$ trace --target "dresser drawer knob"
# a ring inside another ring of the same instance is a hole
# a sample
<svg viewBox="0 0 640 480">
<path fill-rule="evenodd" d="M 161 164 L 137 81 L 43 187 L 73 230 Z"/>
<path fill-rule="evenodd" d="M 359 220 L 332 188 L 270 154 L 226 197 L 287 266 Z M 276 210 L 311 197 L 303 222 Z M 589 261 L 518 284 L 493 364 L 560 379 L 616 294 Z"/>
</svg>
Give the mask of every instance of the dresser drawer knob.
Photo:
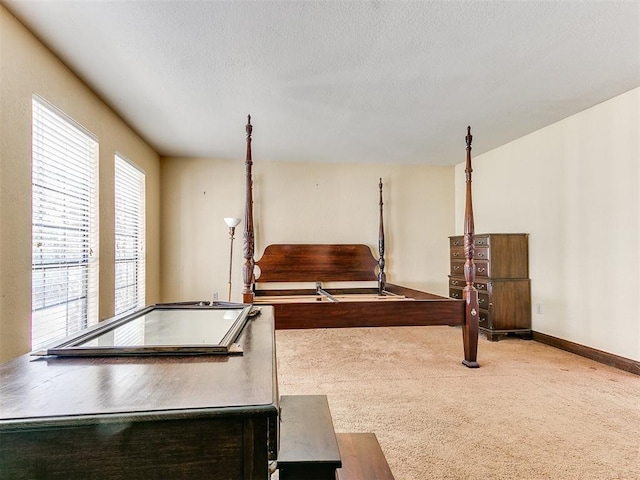
<svg viewBox="0 0 640 480">
<path fill-rule="evenodd" d="M 454 252 L 453 255 L 454 257 L 458 257 L 459 256 L 459 252 Z"/>
<path fill-rule="evenodd" d="M 454 285 L 458 285 L 459 283 L 460 282 L 456 280 L 452 280 L 451 284 Z"/>
<path fill-rule="evenodd" d="M 479 267 L 478 270 L 478 272 L 483 273 L 486 271 L 486 268 L 482 267 Z"/>
</svg>

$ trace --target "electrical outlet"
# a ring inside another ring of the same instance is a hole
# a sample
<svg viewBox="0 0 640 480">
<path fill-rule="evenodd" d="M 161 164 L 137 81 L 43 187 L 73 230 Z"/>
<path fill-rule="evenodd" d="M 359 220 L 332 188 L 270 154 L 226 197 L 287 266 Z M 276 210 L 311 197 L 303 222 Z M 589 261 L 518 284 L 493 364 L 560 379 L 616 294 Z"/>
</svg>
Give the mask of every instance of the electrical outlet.
<svg viewBox="0 0 640 480">
<path fill-rule="evenodd" d="M 218 299 L 218 293 L 219 292 L 215 291 L 213 293 L 213 301 L 217 301 Z"/>
<path fill-rule="evenodd" d="M 543 314 L 543 310 L 542 305 L 541 303 L 537 303 L 536 306 L 536 314 L 541 315 Z"/>
</svg>

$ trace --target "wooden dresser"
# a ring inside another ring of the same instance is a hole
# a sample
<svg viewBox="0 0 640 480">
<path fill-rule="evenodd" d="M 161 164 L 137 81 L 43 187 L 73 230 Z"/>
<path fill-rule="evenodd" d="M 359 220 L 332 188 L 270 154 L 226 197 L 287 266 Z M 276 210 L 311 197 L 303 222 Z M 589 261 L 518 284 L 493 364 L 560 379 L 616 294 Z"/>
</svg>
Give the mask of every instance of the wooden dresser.
<svg viewBox="0 0 640 480">
<path fill-rule="evenodd" d="M 122 480 L 143 479 L 193 480 L 198 479 L 235 480 L 265 480 L 269 478 L 269 459 L 276 459 L 279 418 L 273 309 L 263 305 L 260 315 L 250 320 L 238 339 L 243 355 L 156 355 L 105 357 L 42 357 L 35 359 L 26 354 L 0 365 L 0 479 Z"/>
<path fill-rule="evenodd" d="M 480 329 L 490 341 L 497 340 L 502 336 L 508 334 L 519 335 L 527 339 L 531 338 L 531 311 L 530 282 L 528 271 L 528 234 L 475 234 L 474 262 L 476 266 L 476 275 L 474 285 L 479 293 L 480 318 L 479 323 Z M 463 236 L 451 236 L 450 241 L 450 258 L 449 297 L 463 299 L 463 289 L 466 284 L 464 276 L 464 265 L 465 261 Z"/>
</svg>

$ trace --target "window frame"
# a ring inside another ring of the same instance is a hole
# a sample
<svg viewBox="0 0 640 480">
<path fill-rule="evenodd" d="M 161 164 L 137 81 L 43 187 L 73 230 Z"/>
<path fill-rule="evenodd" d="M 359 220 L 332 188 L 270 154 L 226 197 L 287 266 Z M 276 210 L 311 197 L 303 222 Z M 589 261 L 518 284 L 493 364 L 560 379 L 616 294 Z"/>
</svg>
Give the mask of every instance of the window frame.
<svg viewBox="0 0 640 480">
<path fill-rule="evenodd" d="M 116 315 L 130 312 L 145 306 L 146 296 L 146 176 L 145 171 L 117 151 L 114 156 L 114 311 Z M 122 270 L 128 271 L 123 275 Z M 126 290 L 131 290 L 127 295 Z M 124 291 L 125 295 L 119 295 Z"/>
<path fill-rule="evenodd" d="M 32 150 L 31 155 L 32 269 L 31 340 L 33 349 L 84 329 L 98 322 L 99 227 L 98 180 L 99 142 L 96 136 L 66 114 L 36 94 L 32 98 Z"/>
</svg>

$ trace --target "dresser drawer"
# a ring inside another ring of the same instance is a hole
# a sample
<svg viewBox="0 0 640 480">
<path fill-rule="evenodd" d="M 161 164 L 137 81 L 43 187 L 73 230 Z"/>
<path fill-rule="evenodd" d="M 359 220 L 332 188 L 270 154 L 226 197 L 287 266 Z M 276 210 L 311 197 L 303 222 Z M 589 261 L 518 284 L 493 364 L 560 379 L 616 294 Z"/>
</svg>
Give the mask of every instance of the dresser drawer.
<svg viewBox="0 0 640 480">
<path fill-rule="evenodd" d="M 474 239 L 474 245 L 478 247 L 487 246 L 487 248 L 490 244 L 490 236 L 488 235 L 476 235 Z"/>
<path fill-rule="evenodd" d="M 491 303 L 489 294 L 485 293 L 479 293 L 478 296 L 478 304 L 480 309 L 489 310 L 490 306 Z"/>
<path fill-rule="evenodd" d="M 464 288 L 466 285 L 466 281 L 464 277 L 456 276 L 457 277 L 449 276 L 449 286 L 455 288 Z M 489 287 L 488 282 L 477 281 L 472 283 L 478 292 L 486 292 L 491 291 Z"/>
<path fill-rule="evenodd" d="M 461 286 L 457 286 L 459 285 L 449 287 L 449 298 L 464 299 L 464 283 L 459 280 L 455 279 L 451 279 L 449 283 L 457 281 Z M 489 293 L 478 292 L 478 305 L 480 309 L 489 310 L 491 303 L 491 297 Z"/>
<path fill-rule="evenodd" d="M 479 247 L 486 246 L 490 246 L 490 235 L 486 234 L 480 235 L 475 235 L 474 240 L 474 246 Z M 460 235 L 461 236 L 454 236 L 450 237 L 450 248 L 459 247 L 464 247 L 464 236 Z"/>
<path fill-rule="evenodd" d="M 490 277 L 490 263 L 487 261 L 475 261 L 476 273 L 477 277 Z M 464 273 L 464 268 L 463 271 Z"/>
<path fill-rule="evenodd" d="M 450 266 L 450 274 L 453 276 L 462 276 L 464 279 L 464 260 L 452 260 Z"/>
<path fill-rule="evenodd" d="M 454 288 L 450 287 L 449 290 L 449 296 L 450 298 L 459 299 L 463 299 L 463 292 L 462 288 Z"/>
<path fill-rule="evenodd" d="M 490 277 L 490 263 L 487 261 L 477 260 L 479 261 L 474 261 L 476 272 L 476 276 L 481 277 Z M 450 272 L 451 276 L 462 276 L 464 279 L 464 270 L 465 260 L 452 260 L 450 266 Z"/>
<path fill-rule="evenodd" d="M 489 247 L 475 247 L 474 250 L 474 260 L 485 260 L 489 259 Z M 451 259 L 466 260 L 464 249 L 464 247 L 451 247 L 450 251 L 450 255 Z"/>
<path fill-rule="evenodd" d="M 460 247 L 464 248 L 464 237 L 462 236 L 453 236 L 455 237 L 450 237 L 450 248 Z"/>
<path fill-rule="evenodd" d="M 474 249 L 474 260 L 488 260 L 489 258 L 489 247 L 485 246 L 484 247 L 480 246 L 476 246 Z"/>
<path fill-rule="evenodd" d="M 480 310 L 479 317 L 479 326 L 483 328 L 491 328 L 490 317 L 490 313 L 487 311 Z"/>
<path fill-rule="evenodd" d="M 450 258 L 453 259 L 465 259 L 464 252 L 464 247 L 451 247 L 450 250 Z"/>
</svg>

